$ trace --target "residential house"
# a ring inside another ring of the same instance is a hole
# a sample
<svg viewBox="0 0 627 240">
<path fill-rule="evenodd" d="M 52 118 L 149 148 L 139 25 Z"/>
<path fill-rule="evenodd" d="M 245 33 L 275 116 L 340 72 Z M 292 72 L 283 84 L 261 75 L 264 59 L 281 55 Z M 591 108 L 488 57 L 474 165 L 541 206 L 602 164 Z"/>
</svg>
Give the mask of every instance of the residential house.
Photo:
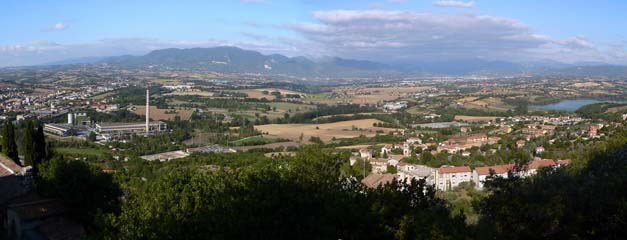
<svg viewBox="0 0 627 240">
<path fill-rule="evenodd" d="M 495 175 L 495 176 L 499 176 L 504 178 L 508 178 L 508 172 L 513 171 L 515 166 L 514 164 L 506 164 L 502 165 L 499 165 L 482 167 L 478 167 L 473 170 L 472 175 L 472 180 L 475 184 L 475 188 L 480 190 L 483 189 L 484 184 L 486 177 L 490 176 L 492 171 Z"/>
</svg>

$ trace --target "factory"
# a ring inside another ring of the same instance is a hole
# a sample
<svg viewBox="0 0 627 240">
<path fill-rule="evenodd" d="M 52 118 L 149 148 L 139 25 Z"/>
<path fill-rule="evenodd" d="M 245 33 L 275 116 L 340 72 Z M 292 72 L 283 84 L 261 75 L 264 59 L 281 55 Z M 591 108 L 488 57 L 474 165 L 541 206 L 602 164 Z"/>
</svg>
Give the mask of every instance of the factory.
<svg viewBox="0 0 627 240">
<path fill-rule="evenodd" d="M 146 111 L 145 122 L 117 123 L 99 123 L 95 124 L 95 131 L 99 134 L 105 139 L 123 138 L 123 137 L 135 134 L 138 135 L 148 135 L 166 131 L 167 129 L 167 124 L 161 121 L 150 121 L 150 94 L 149 89 L 146 89 Z"/>
</svg>

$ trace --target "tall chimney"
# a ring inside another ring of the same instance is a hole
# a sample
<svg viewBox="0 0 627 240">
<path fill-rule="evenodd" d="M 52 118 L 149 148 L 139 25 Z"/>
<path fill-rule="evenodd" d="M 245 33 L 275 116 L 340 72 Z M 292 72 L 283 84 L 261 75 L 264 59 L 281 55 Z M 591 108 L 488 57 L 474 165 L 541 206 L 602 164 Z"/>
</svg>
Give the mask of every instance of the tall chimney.
<svg viewBox="0 0 627 240">
<path fill-rule="evenodd" d="M 145 129 L 146 133 L 149 133 L 149 128 L 150 110 L 150 95 L 149 88 L 147 88 L 146 91 L 146 122 Z"/>
</svg>

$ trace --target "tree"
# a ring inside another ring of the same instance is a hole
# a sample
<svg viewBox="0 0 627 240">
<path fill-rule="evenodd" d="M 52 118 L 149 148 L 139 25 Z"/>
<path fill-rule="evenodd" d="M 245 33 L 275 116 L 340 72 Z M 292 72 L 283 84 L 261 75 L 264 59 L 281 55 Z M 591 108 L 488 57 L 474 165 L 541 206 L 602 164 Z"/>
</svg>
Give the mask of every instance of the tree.
<svg viewBox="0 0 627 240">
<path fill-rule="evenodd" d="M 2 132 L 2 151 L 5 155 L 13 160 L 17 163 L 19 164 L 19 158 L 18 154 L 17 145 L 15 141 L 15 133 L 13 124 L 9 121 L 5 121 L 5 123 Z"/>
<path fill-rule="evenodd" d="M 90 132 L 88 136 L 88 141 L 93 142 L 97 141 L 96 140 L 96 133 L 94 132 Z"/>
<path fill-rule="evenodd" d="M 35 159 L 35 164 L 34 166 L 37 170 L 37 166 L 43 162 L 43 161 L 49 157 L 48 151 L 43 128 L 44 128 L 43 125 L 39 125 L 35 133 L 34 141 Z"/>
<path fill-rule="evenodd" d="M 113 177 L 109 174 L 103 173 L 99 167 L 80 161 L 70 161 L 64 160 L 61 156 L 40 164 L 35 187 L 42 196 L 61 199 L 65 206 L 70 207 L 70 212 L 73 217 L 88 226 L 93 223 L 93 221 L 99 212 L 108 213 L 116 211 L 119 205 L 119 197 L 123 194 L 117 184 L 113 182 Z"/>
<path fill-rule="evenodd" d="M 24 134 L 22 144 L 22 148 L 24 152 L 23 154 L 24 158 L 24 165 L 29 166 L 34 166 L 36 163 L 36 155 L 34 139 L 35 137 L 35 129 L 34 124 L 32 120 L 28 120 L 26 124 L 26 126 L 24 130 Z"/>
</svg>

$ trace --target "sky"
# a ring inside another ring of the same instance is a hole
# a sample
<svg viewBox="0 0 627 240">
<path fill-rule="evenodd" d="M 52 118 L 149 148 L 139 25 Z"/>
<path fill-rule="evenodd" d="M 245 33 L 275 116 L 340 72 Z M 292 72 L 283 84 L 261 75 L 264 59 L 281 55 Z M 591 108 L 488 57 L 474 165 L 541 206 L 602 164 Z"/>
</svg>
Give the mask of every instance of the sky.
<svg viewBox="0 0 627 240">
<path fill-rule="evenodd" d="M 278 53 L 290 56 L 305 56 L 313 58 L 332 56 L 396 63 L 477 59 L 519 62 L 536 61 L 556 61 L 570 63 L 597 62 L 626 65 L 627 59 L 627 1 L 541 0 L 510 1 L 496 0 L 457 1 L 453 0 L 235 0 L 226 1 L 162 0 L 100 0 L 52 1 L 22 0 L 0 2 L 0 67 L 31 65 L 88 57 L 114 56 L 127 54 L 140 55 L 156 49 L 226 46 L 235 46 L 268 54 Z"/>
</svg>

